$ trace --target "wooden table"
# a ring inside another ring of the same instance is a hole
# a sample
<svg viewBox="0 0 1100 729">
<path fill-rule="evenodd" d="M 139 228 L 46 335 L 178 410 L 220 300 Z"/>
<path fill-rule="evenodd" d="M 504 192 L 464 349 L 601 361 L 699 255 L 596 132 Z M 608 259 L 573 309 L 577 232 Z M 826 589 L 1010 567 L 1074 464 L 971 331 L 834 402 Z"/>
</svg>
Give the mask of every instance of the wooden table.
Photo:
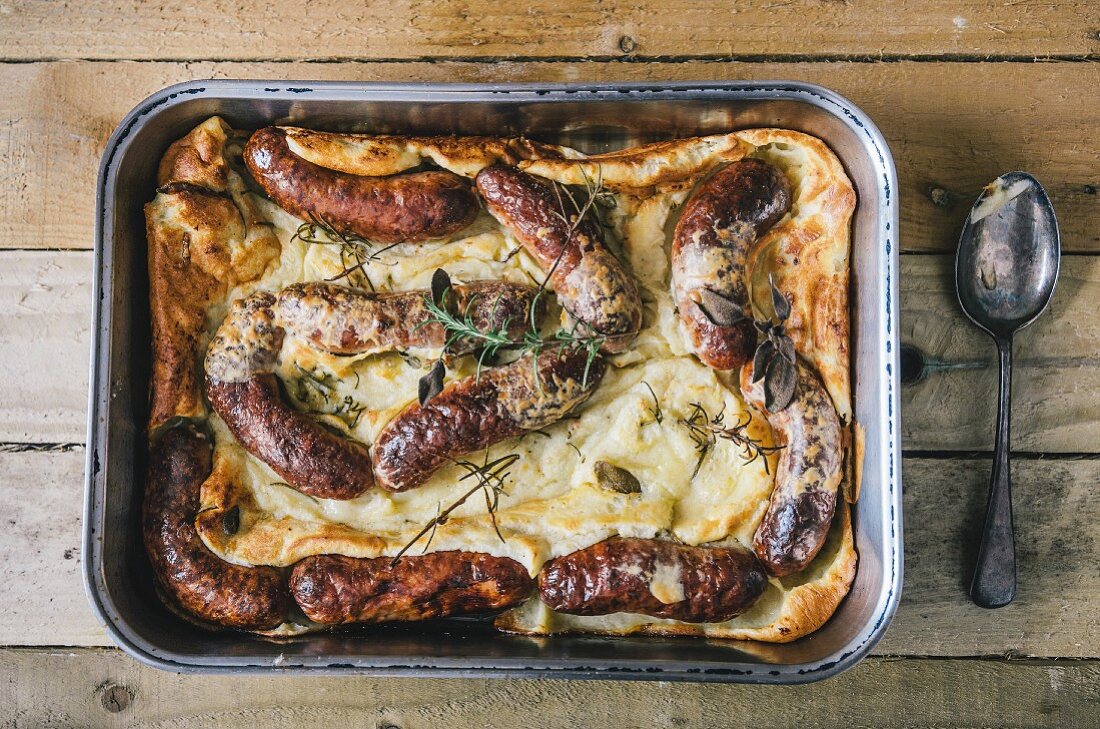
<svg viewBox="0 0 1100 729">
<path fill-rule="evenodd" d="M 712 3 L 695 0 L 367 2 L 258 3 L 248 12 L 223 1 L 155 2 L 0 0 L 0 305 L 5 314 L 0 323 L 0 610 L 0 725 L 296 726 L 314 722 L 370 727 L 489 726 L 947 725 L 1084 725 L 1097 720 L 1100 685 L 1100 257 L 1100 6 L 1091 0 L 1048 2 L 971 0 Z M 799 688 L 589 682 L 177 676 L 145 668 L 113 648 L 85 602 L 79 544 L 89 333 L 94 178 L 106 137 L 129 108 L 161 86 L 198 77 L 485 82 L 796 78 L 829 86 L 859 104 L 880 125 L 896 157 L 902 202 L 902 338 L 938 360 L 970 367 L 947 369 L 903 390 L 906 580 L 901 609 L 874 656 L 839 678 Z M 960 317 L 951 287 L 952 252 L 964 214 L 984 182 L 1012 169 L 1029 169 L 1046 185 L 1059 214 L 1066 255 L 1051 311 L 1018 338 L 1013 469 L 1020 567 L 1020 592 L 1013 605 L 991 613 L 971 605 L 966 594 L 990 469 L 996 378 L 993 346 Z"/>
</svg>

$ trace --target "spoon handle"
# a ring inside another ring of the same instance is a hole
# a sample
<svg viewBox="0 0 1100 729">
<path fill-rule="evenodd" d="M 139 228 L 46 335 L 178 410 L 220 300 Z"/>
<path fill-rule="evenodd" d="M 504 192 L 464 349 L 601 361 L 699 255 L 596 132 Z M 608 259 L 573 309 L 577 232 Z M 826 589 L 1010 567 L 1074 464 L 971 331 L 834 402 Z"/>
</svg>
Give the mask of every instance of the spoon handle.
<svg viewBox="0 0 1100 729">
<path fill-rule="evenodd" d="M 1000 366 L 1000 391 L 995 452 L 987 509 L 979 553 L 970 590 L 971 599 L 980 607 L 993 608 L 1005 606 L 1014 598 L 1016 586 L 1016 564 L 1011 497 L 1009 456 L 1010 446 L 1010 400 L 1012 377 L 1012 338 L 998 338 L 997 343 Z"/>
</svg>

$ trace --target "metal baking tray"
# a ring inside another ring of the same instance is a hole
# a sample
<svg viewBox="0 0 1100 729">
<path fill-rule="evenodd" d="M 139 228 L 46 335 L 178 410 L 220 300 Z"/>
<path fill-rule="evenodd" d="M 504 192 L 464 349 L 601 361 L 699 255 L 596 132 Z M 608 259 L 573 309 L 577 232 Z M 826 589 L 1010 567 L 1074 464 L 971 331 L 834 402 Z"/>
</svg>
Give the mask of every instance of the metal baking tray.
<svg viewBox="0 0 1100 729">
<path fill-rule="evenodd" d="M 188 82 L 156 92 L 129 113 L 110 138 L 99 170 L 96 211 L 94 313 L 83 545 L 86 589 L 93 607 L 117 645 L 143 662 L 170 671 L 337 673 L 413 676 L 612 678 L 770 683 L 802 683 L 830 676 L 858 662 L 882 636 L 898 603 L 902 579 L 902 516 L 898 402 L 897 185 L 891 153 L 873 122 L 850 102 L 825 88 L 793 82 L 557 85 L 438 85 L 241 81 Z M 854 587 L 830 621 L 816 633 L 786 645 L 678 638 L 565 636 L 527 637 L 500 634 L 481 621 L 459 619 L 272 640 L 236 632 L 208 632 L 177 617 L 155 595 L 153 577 L 140 542 L 139 514 L 143 480 L 150 358 L 146 242 L 142 206 L 153 196 L 157 163 L 169 144 L 215 113 L 239 129 L 285 122 L 329 130 L 415 134 L 520 134 L 593 153 L 657 140 L 764 126 L 788 127 L 821 137 L 840 157 L 857 189 L 859 202 L 854 221 L 851 282 L 855 414 L 866 430 L 862 493 L 855 509 L 855 531 L 860 560 Z"/>
</svg>

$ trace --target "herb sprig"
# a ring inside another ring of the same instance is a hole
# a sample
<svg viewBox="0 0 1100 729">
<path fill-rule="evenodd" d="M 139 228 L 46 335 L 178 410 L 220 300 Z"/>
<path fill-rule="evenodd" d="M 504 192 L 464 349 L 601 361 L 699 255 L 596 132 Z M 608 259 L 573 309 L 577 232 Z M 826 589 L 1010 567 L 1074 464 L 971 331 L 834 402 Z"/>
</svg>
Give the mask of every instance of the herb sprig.
<svg viewBox="0 0 1100 729">
<path fill-rule="evenodd" d="M 793 341 L 786 331 L 785 324 L 791 313 L 791 304 L 775 284 L 773 276 L 769 276 L 771 298 L 776 320 L 754 321 L 760 340 L 753 359 L 752 383 L 764 382 L 765 408 L 773 414 L 786 408 L 793 398 L 797 383 L 797 357 Z"/>
<path fill-rule="evenodd" d="M 376 290 L 367 272 L 367 267 L 373 263 L 393 265 L 381 258 L 381 254 L 400 244 L 395 243 L 374 251 L 374 243 L 360 236 L 340 231 L 322 217 L 311 213 L 309 222 L 301 223 L 293 237 L 307 244 L 315 245 L 338 246 L 342 269 L 338 274 L 323 280 L 331 283 L 345 278 L 349 285 L 360 287 L 363 281 L 372 292 Z"/>
<path fill-rule="evenodd" d="M 717 443 L 719 439 L 727 440 L 742 448 L 741 454 L 746 463 L 751 463 L 760 458 L 764 459 L 765 472 L 770 474 L 767 456 L 783 449 L 784 446 L 766 446 L 748 434 L 747 427 L 752 421 L 752 415 L 746 412 L 744 420 L 734 425 L 725 425 L 724 409 L 711 417 L 703 405 L 697 402 L 692 402 L 690 415 L 677 421 L 687 428 L 699 455 L 691 478 L 697 475 L 706 456 Z"/>
<path fill-rule="evenodd" d="M 445 350 L 459 340 L 469 340 L 478 344 L 478 353 L 476 377 L 480 377 L 483 366 L 498 359 L 505 352 L 516 352 L 518 356 L 531 355 L 536 385 L 541 387 L 536 358 L 547 348 L 585 351 L 586 359 L 581 385 L 587 387 L 590 370 L 605 341 L 605 337 L 580 333 L 578 321 L 569 328 L 560 328 L 549 336 L 543 336 L 537 326 L 537 293 L 531 304 L 529 325 L 520 338 L 513 338 L 509 330 L 510 320 L 506 319 L 495 329 L 482 329 L 477 327 L 471 314 L 475 297 L 471 297 L 462 313 L 453 313 L 449 304 L 453 288 L 448 275 L 443 269 L 438 269 L 433 276 L 431 297 L 425 297 L 425 306 L 431 317 L 425 324 L 435 323 L 443 327 L 445 334 Z M 422 378 L 419 388 L 421 406 L 441 391 L 446 370 L 442 353 L 431 371 Z"/>
<path fill-rule="evenodd" d="M 496 518 L 500 495 L 505 492 L 506 480 L 510 474 L 510 467 L 520 458 L 520 454 L 512 453 L 490 461 L 486 450 L 483 462 L 478 464 L 468 460 L 451 459 L 452 463 L 464 469 L 467 473 L 459 478 L 459 483 L 472 478 L 476 480 L 475 485 L 461 495 L 446 508 L 437 511 L 437 515 L 424 526 L 391 560 L 391 567 L 423 537 L 429 536 L 421 553 L 426 553 L 432 543 L 437 529 L 447 523 L 451 514 L 469 499 L 480 491 L 484 496 L 487 512 L 498 538 L 504 543 L 505 539 L 500 531 Z"/>
<path fill-rule="evenodd" d="M 330 373 L 315 369 L 311 370 L 304 368 L 300 364 L 295 364 L 300 376 L 296 380 L 297 385 L 295 394 L 297 400 L 316 412 L 335 416 L 342 420 L 348 428 L 353 429 L 357 426 L 366 408 L 351 395 L 346 395 L 337 401 L 338 393 L 336 388 L 337 378 Z M 359 384 L 359 376 L 356 372 L 356 388 Z"/>
</svg>

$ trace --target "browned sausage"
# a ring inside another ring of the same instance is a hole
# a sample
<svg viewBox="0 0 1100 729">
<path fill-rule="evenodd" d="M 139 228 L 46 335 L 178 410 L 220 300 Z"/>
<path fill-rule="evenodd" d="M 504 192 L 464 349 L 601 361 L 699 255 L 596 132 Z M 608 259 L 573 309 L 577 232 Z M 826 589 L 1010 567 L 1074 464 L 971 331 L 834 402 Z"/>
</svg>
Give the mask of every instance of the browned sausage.
<svg viewBox="0 0 1100 729">
<path fill-rule="evenodd" d="M 607 338 L 602 349 L 611 353 L 624 351 L 639 330 L 642 312 L 641 300 L 633 277 L 602 243 L 597 224 L 588 217 L 578 221 L 568 197 L 550 181 L 533 176 L 508 165 L 496 164 L 483 170 L 476 176 L 476 185 L 491 214 L 506 227 L 531 254 L 550 277 L 550 283 L 564 309 L 589 332 Z"/>
<path fill-rule="evenodd" d="M 748 288 L 747 258 L 753 243 L 789 210 L 791 203 L 790 186 L 783 173 L 770 164 L 754 159 L 744 159 L 727 166 L 699 185 L 686 202 L 674 233 L 671 254 L 672 295 L 688 338 L 689 348 L 705 364 L 719 370 L 737 369 L 751 358 L 756 340 Z"/>
<path fill-rule="evenodd" d="M 280 206 L 295 216 L 305 219 L 317 217 L 341 232 L 353 234 L 373 242 L 416 242 L 444 236 L 460 230 L 473 221 L 480 209 L 467 181 L 451 172 L 433 171 L 404 174 L 388 177 L 366 177 L 340 172 L 314 164 L 296 155 L 289 149 L 284 131 L 277 127 L 268 127 L 255 131 L 244 149 L 244 160 L 250 172 L 267 194 Z"/>
<path fill-rule="evenodd" d="M 205 359 L 206 393 L 212 407 L 247 451 L 268 465 L 291 486 L 303 493 L 319 498 L 350 499 L 362 493 L 373 484 L 369 452 L 366 446 L 331 432 L 307 415 L 285 405 L 274 371 L 276 360 L 285 335 L 274 314 L 275 297 L 270 293 L 259 292 L 233 303 L 227 317 L 213 338 Z"/>
<path fill-rule="evenodd" d="M 327 283 L 305 283 L 288 286 L 278 295 L 278 316 L 285 327 L 321 350 L 343 355 L 381 352 L 412 347 L 442 348 L 447 342 L 447 334 L 443 326 L 433 319 L 426 305 L 431 292 L 424 290 L 379 294 Z M 518 340 L 530 325 L 530 308 L 537 290 L 531 286 L 495 281 L 477 281 L 454 287 L 451 313 L 460 319 L 469 318 L 478 330 L 484 332 L 505 332 L 510 340 Z M 473 340 L 451 342 L 448 350 L 453 355 L 467 354 L 480 344 Z M 536 322 L 541 318 L 541 307 L 535 313 Z"/>
<path fill-rule="evenodd" d="M 342 437 L 328 430 L 306 414 L 292 409 L 284 403 L 275 374 L 262 374 L 240 382 L 225 382 L 207 378 L 206 389 L 211 405 L 244 448 L 279 474 L 288 484 L 302 493 L 319 498 L 338 499 L 351 499 L 363 493 L 373 484 L 372 465 L 368 448 L 359 442 Z"/>
<path fill-rule="evenodd" d="M 436 470 L 455 456 L 483 449 L 502 440 L 555 422 L 589 397 L 598 385 L 604 370 L 604 363 L 599 357 L 591 361 L 583 350 L 553 349 L 534 358 L 527 356 L 505 366 L 494 368 L 452 383 L 424 405 L 413 403 L 387 424 L 374 444 L 374 473 L 379 485 L 394 492 L 420 486 Z"/>
<path fill-rule="evenodd" d="M 741 389 L 748 402 L 765 412 L 778 444 L 784 446 L 780 452 L 775 483 L 768 508 L 754 536 L 754 550 L 771 575 L 782 576 L 800 572 L 810 563 L 824 544 L 835 509 L 837 490 L 843 475 L 841 428 L 835 408 L 817 373 L 800 359 L 797 365 L 797 379 L 793 398 L 786 408 L 775 413 L 767 413 L 764 403 L 762 382 L 752 384 L 752 363 L 745 364 L 741 372 Z"/>
<path fill-rule="evenodd" d="M 718 547 L 694 547 L 663 540 L 615 537 L 550 561 L 543 568 L 538 577 L 540 599 L 555 611 L 578 615 L 601 615 L 618 612 L 639 613 L 653 617 L 693 622 L 722 622 L 741 614 L 751 607 L 762 594 L 768 581 L 762 566 L 752 553 L 744 550 Z"/>
<path fill-rule="evenodd" d="M 307 616 L 313 621 L 324 624 L 364 622 L 411 621 L 505 608 L 521 602 L 531 593 L 532 581 L 525 567 L 511 559 L 476 553 L 450 551 L 400 558 L 394 563 L 391 558 L 359 559 L 334 555 L 324 555 L 305 558 L 294 566 L 290 580 L 292 595 Z"/>
<path fill-rule="evenodd" d="M 211 471 L 212 446 L 209 440 L 188 425 L 167 430 L 152 449 L 143 505 L 143 531 L 145 547 L 156 577 L 166 592 L 186 611 L 204 620 L 230 627 L 254 630 L 273 629 L 283 622 L 290 604 L 286 578 L 281 570 L 268 566 L 246 567 L 226 562 L 209 551 L 200 538 L 193 522 L 200 505 L 200 487 Z"/>
</svg>

